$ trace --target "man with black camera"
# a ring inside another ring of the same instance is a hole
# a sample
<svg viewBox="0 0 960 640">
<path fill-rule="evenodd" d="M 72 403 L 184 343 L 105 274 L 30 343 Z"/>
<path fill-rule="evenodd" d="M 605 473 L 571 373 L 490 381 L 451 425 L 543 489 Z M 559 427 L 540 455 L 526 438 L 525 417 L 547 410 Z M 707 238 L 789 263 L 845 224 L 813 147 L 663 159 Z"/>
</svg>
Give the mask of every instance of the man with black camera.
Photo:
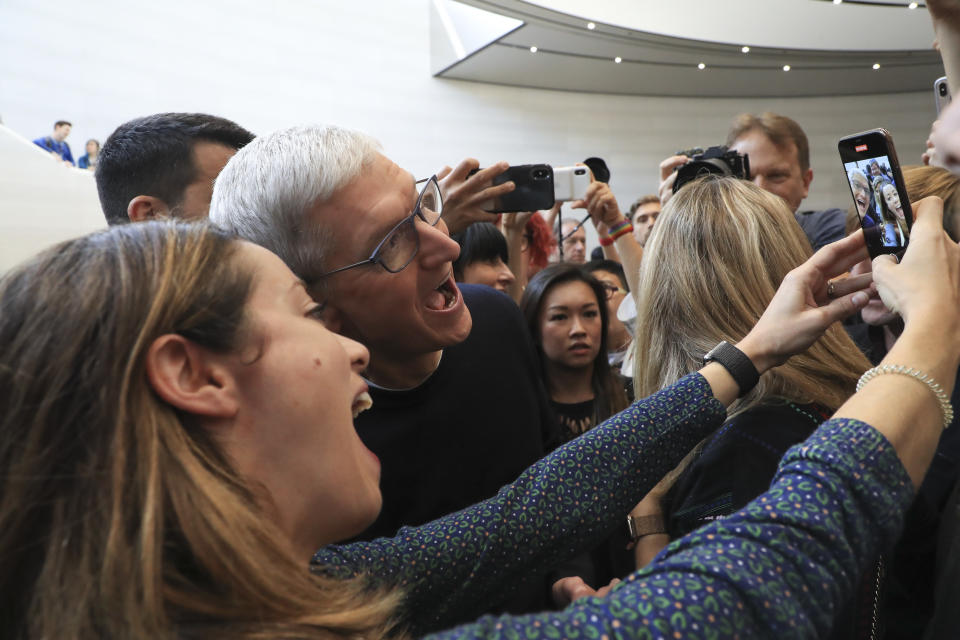
<svg viewBox="0 0 960 640">
<path fill-rule="evenodd" d="M 807 138 L 801 127 L 793 119 L 771 112 L 758 115 L 744 113 L 736 117 L 728 134 L 726 144 L 729 150 L 748 157 L 749 175 L 744 176 L 765 190 L 781 197 L 795 214 L 798 222 L 810 241 L 814 250 L 845 236 L 845 212 L 841 209 L 829 209 L 821 211 L 799 211 L 802 201 L 807 195 L 814 175 L 809 162 L 809 147 Z M 660 163 L 661 181 L 659 191 L 661 201 L 664 205 L 672 194 L 678 168 L 690 161 L 687 155 L 675 155 Z"/>
</svg>

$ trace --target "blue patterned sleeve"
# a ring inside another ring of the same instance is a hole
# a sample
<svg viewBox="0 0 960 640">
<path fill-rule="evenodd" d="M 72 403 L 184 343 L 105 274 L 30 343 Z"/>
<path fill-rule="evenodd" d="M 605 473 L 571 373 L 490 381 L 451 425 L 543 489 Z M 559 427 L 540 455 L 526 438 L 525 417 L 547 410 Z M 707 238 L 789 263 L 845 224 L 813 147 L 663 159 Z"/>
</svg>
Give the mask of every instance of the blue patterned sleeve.
<svg viewBox="0 0 960 640">
<path fill-rule="evenodd" d="M 486 616 L 477 621 L 430 637 L 435 638 L 511 638 L 533 640 L 544 638 L 805 638 L 825 636 L 841 603 L 854 592 L 857 577 L 881 548 L 893 544 L 913 495 L 912 485 L 893 448 L 881 434 L 862 422 L 835 419 L 827 422 L 805 442 L 787 451 L 771 489 L 740 511 L 670 544 L 649 567 L 630 576 L 605 598 L 585 598 L 561 612 L 524 616 Z"/>
<path fill-rule="evenodd" d="M 522 581 L 547 571 L 552 565 L 598 543 L 666 472 L 673 468 L 694 445 L 720 425 L 727 415 L 703 377 L 694 373 L 666 389 L 637 403 L 531 466 L 515 482 L 502 488 L 493 498 L 420 527 L 402 528 L 394 538 L 325 547 L 314 556 L 314 569 L 342 576 L 364 574 L 405 589 L 405 624 L 416 635 L 472 620 L 505 597 Z"/>
</svg>

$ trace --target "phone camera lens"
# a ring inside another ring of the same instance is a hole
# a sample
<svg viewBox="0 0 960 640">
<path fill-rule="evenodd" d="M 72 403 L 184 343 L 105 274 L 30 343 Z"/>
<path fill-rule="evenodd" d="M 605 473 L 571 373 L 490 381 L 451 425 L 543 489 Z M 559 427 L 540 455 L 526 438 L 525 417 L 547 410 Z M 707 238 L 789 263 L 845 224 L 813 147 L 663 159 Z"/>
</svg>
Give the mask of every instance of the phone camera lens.
<svg viewBox="0 0 960 640">
<path fill-rule="evenodd" d="M 547 171 L 543 169 L 536 169 L 533 173 L 534 179 L 542 180 L 547 177 Z"/>
<path fill-rule="evenodd" d="M 585 175 L 586 171 L 587 170 L 580 168 L 582 169 L 575 169 L 574 173 L 576 174 L 574 175 Z"/>
<path fill-rule="evenodd" d="M 947 86 L 942 84 L 939 87 L 939 94 L 942 96 L 946 96 L 947 92 Z"/>
</svg>

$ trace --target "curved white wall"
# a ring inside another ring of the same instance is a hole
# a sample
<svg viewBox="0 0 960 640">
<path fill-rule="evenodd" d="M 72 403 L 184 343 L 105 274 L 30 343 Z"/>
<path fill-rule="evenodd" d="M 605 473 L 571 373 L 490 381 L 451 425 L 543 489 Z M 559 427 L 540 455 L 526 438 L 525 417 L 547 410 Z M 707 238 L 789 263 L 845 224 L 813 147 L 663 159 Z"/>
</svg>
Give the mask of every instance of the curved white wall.
<svg viewBox="0 0 960 640">
<path fill-rule="evenodd" d="M 59 117 L 73 120 L 72 147 L 78 152 L 87 137 L 105 138 L 116 125 L 132 117 L 160 111 L 193 110 L 228 116 L 257 133 L 297 123 L 326 121 L 367 130 L 382 141 L 388 154 L 420 177 L 472 154 L 486 164 L 502 158 L 517 163 L 532 161 L 568 164 L 595 154 L 606 158 L 613 172 L 611 186 L 625 208 L 637 195 L 656 190 L 658 161 L 680 148 L 721 142 L 733 114 L 771 109 L 796 117 L 810 135 L 815 176 L 809 207 L 846 206 L 850 197 L 841 176 L 834 143 L 841 135 L 881 125 L 893 131 L 904 163 L 919 158 L 933 115 L 932 96 L 926 93 L 850 98 L 770 100 L 707 100 L 598 95 L 513 88 L 434 79 L 429 72 L 428 0 L 354 3 L 307 0 L 189 2 L 176 0 L 141 8 L 119 0 L 93 0 L 89 2 L 6 0 L 0 3 L 0 112 L 6 125 L 30 139 L 46 133 Z M 16 215 L 0 191 L 0 217 Z M 4 231 L 0 253 L 20 240 Z"/>
</svg>

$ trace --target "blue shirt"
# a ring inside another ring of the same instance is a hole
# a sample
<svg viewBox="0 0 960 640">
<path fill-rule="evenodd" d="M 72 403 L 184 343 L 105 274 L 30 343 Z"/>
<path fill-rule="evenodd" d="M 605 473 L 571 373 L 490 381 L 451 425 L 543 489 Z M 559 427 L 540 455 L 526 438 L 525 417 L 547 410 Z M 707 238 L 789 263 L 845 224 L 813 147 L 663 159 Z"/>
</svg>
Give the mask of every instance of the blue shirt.
<svg viewBox="0 0 960 640">
<path fill-rule="evenodd" d="M 65 141 L 56 141 L 50 135 L 33 141 L 36 145 L 48 151 L 56 153 L 64 160 L 74 164 L 74 161 L 70 147 Z"/>
</svg>

